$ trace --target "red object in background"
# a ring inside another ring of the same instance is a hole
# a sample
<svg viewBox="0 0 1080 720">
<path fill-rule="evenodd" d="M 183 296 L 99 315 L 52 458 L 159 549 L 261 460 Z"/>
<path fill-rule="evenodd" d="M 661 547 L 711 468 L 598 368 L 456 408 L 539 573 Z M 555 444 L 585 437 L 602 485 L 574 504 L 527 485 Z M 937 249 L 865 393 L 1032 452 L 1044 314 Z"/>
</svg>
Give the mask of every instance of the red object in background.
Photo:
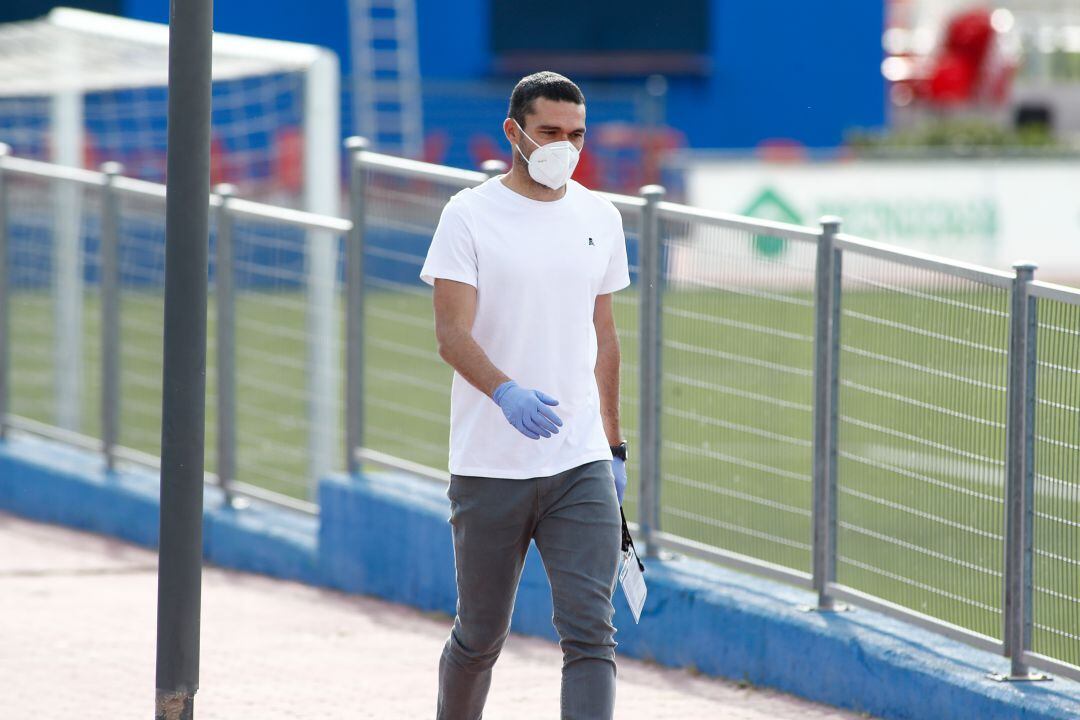
<svg viewBox="0 0 1080 720">
<path fill-rule="evenodd" d="M 449 145 L 449 136 L 444 130 L 437 130 L 431 132 L 426 135 L 423 142 L 422 159 L 423 161 L 436 164 L 443 164 Z"/>
<path fill-rule="evenodd" d="M 947 53 L 966 58 L 974 65 L 979 65 L 985 58 L 994 34 L 991 22 L 991 11 L 984 9 L 976 9 L 956 15 L 950 22 L 946 30 L 945 49 Z"/>
<path fill-rule="evenodd" d="M 958 14 L 948 23 L 942 49 L 927 79 L 924 93 L 929 101 L 937 105 L 950 106 L 974 102 L 984 94 L 997 101 L 1001 101 L 1007 94 L 1011 73 L 1003 80 L 999 71 L 997 78 L 990 76 L 990 56 L 996 34 L 991 23 L 991 11 L 984 9 L 975 9 Z"/>
<path fill-rule="evenodd" d="M 83 161 L 83 168 L 97 170 L 106 161 L 97 148 L 96 138 L 90 133 L 84 134 Z"/>
<path fill-rule="evenodd" d="M 290 126 L 279 129 L 275 138 L 274 169 L 274 179 L 275 189 L 298 195 L 302 191 L 304 182 L 302 165 L 303 159 L 303 137 L 299 127 Z M 223 158 L 222 167 L 226 175 L 231 175 L 224 166 L 227 160 Z M 214 144 L 211 148 L 212 168 L 214 155 Z"/>
<path fill-rule="evenodd" d="M 643 162 L 643 184 L 655 184 L 660 183 L 663 162 L 667 154 L 686 146 L 685 135 L 671 127 L 661 127 L 653 129 L 645 129 L 642 142 Z"/>
<path fill-rule="evenodd" d="M 643 185 L 659 183 L 661 177 L 661 170 L 664 157 L 672 151 L 685 146 L 685 138 L 680 132 L 669 127 L 650 128 L 618 122 L 600 124 L 594 133 L 591 147 L 596 156 L 597 163 L 598 187 L 608 190 L 636 194 Z"/>
<path fill-rule="evenodd" d="M 511 157 L 504 149 L 492 136 L 484 133 L 478 133 L 471 136 L 468 141 L 468 152 L 473 168 L 480 168 L 483 162 L 487 160 L 496 159 L 506 162 L 509 168 Z"/>
<path fill-rule="evenodd" d="M 212 186 L 229 181 L 231 174 L 228 167 L 229 159 L 224 144 L 219 137 L 213 137 L 211 141 L 210 152 L 210 177 Z"/>
<path fill-rule="evenodd" d="M 82 168 L 99 170 L 105 162 L 113 161 L 121 163 L 123 176 L 164 183 L 166 166 L 166 151 L 147 148 L 130 147 L 103 149 L 96 136 L 88 132 L 83 137 Z M 44 157 L 48 159 L 54 157 L 51 141 L 49 137 L 44 150 Z"/>
<path fill-rule="evenodd" d="M 929 97 L 932 102 L 941 105 L 952 105 L 965 103 L 972 98 L 976 77 L 975 68 L 961 58 L 947 55 L 939 60 L 929 80 Z"/>
<path fill-rule="evenodd" d="M 594 189 L 598 189 L 601 176 L 600 169 L 596 161 L 592 152 L 586 147 L 580 154 L 578 163 L 573 174 L 573 179 L 586 188 Z"/>
</svg>

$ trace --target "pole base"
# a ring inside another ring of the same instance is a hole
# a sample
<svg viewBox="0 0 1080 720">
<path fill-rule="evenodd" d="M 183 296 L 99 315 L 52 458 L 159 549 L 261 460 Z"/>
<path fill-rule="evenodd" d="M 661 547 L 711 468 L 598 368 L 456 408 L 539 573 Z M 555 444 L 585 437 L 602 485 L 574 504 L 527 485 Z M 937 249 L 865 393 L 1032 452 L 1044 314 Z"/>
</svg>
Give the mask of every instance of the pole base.
<svg viewBox="0 0 1080 720">
<path fill-rule="evenodd" d="M 226 497 L 223 507 L 230 510 L 239 511 L 247 509 L 251 506 L 251 502 L 247 498 L 230 495 Z"/>
<path fill-rule="evenodd" d="M 1037 682 L 1052 681 L 1053 678 L 1043 673 L 1035 672 L 1032 671 L 1022 675 L 1016 675 L 1001 673 L 988 673 L 986 677 L 997 682 Z"/>
<path fill-rule="evenodd" d="M 194 694 L 192 693 L 158 690 L 156 696 L 155 720 L 193 720 L 193 714 Z"/>
</svg>

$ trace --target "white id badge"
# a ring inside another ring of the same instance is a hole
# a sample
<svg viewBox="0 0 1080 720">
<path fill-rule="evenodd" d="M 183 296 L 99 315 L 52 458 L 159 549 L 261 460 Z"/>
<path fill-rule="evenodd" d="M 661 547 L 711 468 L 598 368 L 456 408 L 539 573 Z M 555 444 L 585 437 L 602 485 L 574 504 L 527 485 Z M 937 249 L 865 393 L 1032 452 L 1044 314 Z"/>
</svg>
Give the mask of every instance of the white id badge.
<svg viewBox="0 0 1080 720">
<path fill-rule="evenodd" d="M 647 589 L 643 574 L 640 568 L 637 555 L 633 547 L 629 547 L 623 555 L 622 566 L 619 573 L 619 581 L 635 621 L 635 623 L 639 623 L 641 614 L 647 595 Z"/>
</svg>

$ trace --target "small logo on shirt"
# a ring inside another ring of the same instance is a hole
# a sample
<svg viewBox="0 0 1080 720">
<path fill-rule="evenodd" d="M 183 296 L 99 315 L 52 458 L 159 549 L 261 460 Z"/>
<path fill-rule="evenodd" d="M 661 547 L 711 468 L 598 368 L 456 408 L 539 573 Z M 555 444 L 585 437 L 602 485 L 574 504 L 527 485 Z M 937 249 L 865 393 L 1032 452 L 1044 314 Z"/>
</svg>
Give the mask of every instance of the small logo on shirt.
<svg viewBox="0 0 1080 720">
<path fill-rule="evenodd" d="M 592 237 L 589 237 L 588 239 L 588 243 L 586 243 L 590 246 L 595 246 L 595 244 Z"/>
</svg>

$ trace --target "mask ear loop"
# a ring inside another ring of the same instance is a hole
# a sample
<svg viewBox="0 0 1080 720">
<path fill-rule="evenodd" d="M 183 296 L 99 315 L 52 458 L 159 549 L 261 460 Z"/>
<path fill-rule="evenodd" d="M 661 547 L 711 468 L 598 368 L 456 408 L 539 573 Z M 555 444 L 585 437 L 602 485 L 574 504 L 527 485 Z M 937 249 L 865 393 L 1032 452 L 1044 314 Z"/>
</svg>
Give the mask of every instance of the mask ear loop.
<svg viewBox="0 0 1080 720">
<path fill-rule="evenodd" d="M 520 148 L 519 144 L 515 144 L 515 148 L 521 156 L 528 166 L 529 163 L 530 165 L 528 158 L 526 158 Z"/>
<path fill-rule="evenodd" d="M 542 146 L 534 140 L 529 136 L 525 132 L 518 122 L 513 118 L 511 118 L 514 122 L 517 127 L 524 137 L 530 140 L 538 149 Z M 525 157 L 523 152 L 520 148 L 520 144 L 515 144 L 515 147 L 526 163 L 529 164 L 529 159 Z"/>
</svg>

